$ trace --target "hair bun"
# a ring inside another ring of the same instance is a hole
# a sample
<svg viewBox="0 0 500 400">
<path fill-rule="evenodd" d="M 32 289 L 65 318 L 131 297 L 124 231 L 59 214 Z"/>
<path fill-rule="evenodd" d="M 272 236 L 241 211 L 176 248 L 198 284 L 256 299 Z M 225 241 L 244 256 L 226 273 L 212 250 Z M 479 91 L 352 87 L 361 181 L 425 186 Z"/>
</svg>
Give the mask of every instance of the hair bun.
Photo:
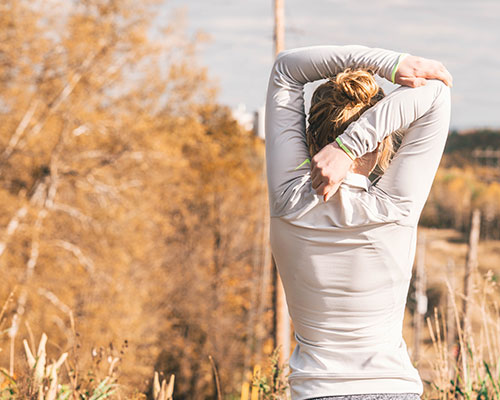
<svg viewBox="0 0 500 400">
<path fill-rule="evenodd" d="M 345 96 L 349 99 L 351 103 L 358 104 L 370 104 L 371 99 L 377 95 L 379 88 L 373 76 L 370 72 L 363 70 L 352 70 L 348 69 L 343 72 L 338 74 L 336 77 L 336 83 Z"/>
<path fill-rule="evenodd" d="M 384 97 L 384 92 L 377 84 L 370 70 L 352 70 L 348 69 L 329 78 L 315 89 L 311 98 L 311 106 L 309 110 L 308 123 L 306 130 L 306 141 L 311 158 L 326 145 L 331 142 L 343 132 L 350 124 L 358 119 L 360 115 Z"/>
</svg>

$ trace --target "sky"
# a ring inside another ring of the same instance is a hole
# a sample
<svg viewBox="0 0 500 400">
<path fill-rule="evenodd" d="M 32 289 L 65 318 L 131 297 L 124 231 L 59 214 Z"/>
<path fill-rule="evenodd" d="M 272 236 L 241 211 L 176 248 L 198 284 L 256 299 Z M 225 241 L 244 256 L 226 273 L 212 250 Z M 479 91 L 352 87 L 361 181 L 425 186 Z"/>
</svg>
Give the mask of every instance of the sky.
<svg viewBox="0 0 500 400">
<path fill-rule="evenodd" d="M 451 128 L 455 129 L 500 128 L 500 0 L 356 0 L 285 0 L 285 48 L 330 44 L 335 45 L 357 44 L 394 50 L 441 61 L 453 75 Z M 209 41 L 201 46 L 198 53 L 199 64 L 207 67 L 211 78 L 219 87 L 219 102 L 234 108 L 239 104 L 245 104 L 249 112 L 253 111 L 264 105 L 268 78 L 274 57 L 273 32 L 273 0 L 165 0 L 161 10 L 161 18 L 170 18 L 179 8 L 185 12 L 188 33 L 203 32 L 209 36 Z M 392 84 L 383 86 L 388 92 Z"/>
</svg>

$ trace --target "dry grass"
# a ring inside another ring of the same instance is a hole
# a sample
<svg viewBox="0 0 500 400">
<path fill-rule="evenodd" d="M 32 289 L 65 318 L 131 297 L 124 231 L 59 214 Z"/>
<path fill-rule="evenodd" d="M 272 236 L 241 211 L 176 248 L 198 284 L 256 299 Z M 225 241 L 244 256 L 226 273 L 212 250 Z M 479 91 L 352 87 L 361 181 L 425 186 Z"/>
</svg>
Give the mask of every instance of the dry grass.
<svg viewBox="0 0 500 400">
<path fill-rule="evenodd" d="M 500 399 L 500 316 L 497 298 L 498 294 L 498 287 L 491 270 L 483 276 L 476 274 L 476 289 L 469 301 L 480 324 L 467 332 L 463 330 L 462 316 L 457 305 L 455 293 L 448 284 L 448 290 L 451 295 L 453 314 L 456 327 L 458 348 L 448 341 L 446 317 L 438 312 L 436 306 L 433 318 L 428 317 L 427 321 L 435 356 L 430 361 L 433 372 L 433 379 L 429 383 L 430 389 L 423 398 L 428 399 Z"/>
<path fill-rule="evenodd" d="M 25 338 L 23 342 L 26 359 L 25 365 L 16 359 L 16 374 L 12 364 L 7 368 L 0 367 L 0 400 L 73 400 L 124 399 L 133 400 L 146 399 L 146 395 L 140 392 L 124 395 L 118 380 L 117 368 L 121 361 L 127 345 L 126 340 L 117 354 L 112 345 L 107 348 L 92 349 L 92 366 L 85 372 L 80 371 L 78 367 L 78 346 L 76 342 L 77 334 L 72 316 L 71 325 L 74 338 L 74 346 L 71 352 L 64 352 L 55 360 L 50 363 L 46 348 L 48 339 L 47 334 L 43 333 L 37 347 L 34 343 L 34 338 L 30 338 L 31 346 Z M 168 384 L 164 378 L 160 384 L 159 374 L 155 371 L 151 393 L 153 400 L 172 400 L 174 385 L 174 374 L 170 378 Z M 5 335 L 9 335 L 10 328 L 5 329 L 6 320 L 5 316 L 14 295 L 12 292 L 0 311 L 0 339 Z M 10 360 L 14 360 L 13 353 Z"/>
<path fill-rule="evenodd" d="M 452 229 L 436 229 L 419 227 L 419 232 L 425 233 L 427 240 L 425 262 L 428 296 L 435 296 L 429 298 L 429 308 L 426 317 L 428 329 L 423 332 L 419 359 L 415 363 L 424 382 L 424 399 L 477 399 L 500 399 L 498 392 L 500 385 L 500 353 L 499 349 L 500 333 L 500 317 L 498 311 L 500 300 L 500 291 L 497 283 L 500 276 L 500 240 L 480 240 L 478 254 L 479 267 L 474 276 L 473 292 L 470 299 L 472 332 L 462 332 L 461 318 L 462 319 L 464 268 L 467 250 L 467 237 Z M 410 354 L 413 355 L 413 329 L 411 311 L 407 309 L 404 324 L 404 335 Z M 448 336 L 451 320 L 455 331 L 455 340 L 450 343 Z M 451 259 L 454 264 L 452 276 L 447 273 L 447 264 Z"/>
</svg>

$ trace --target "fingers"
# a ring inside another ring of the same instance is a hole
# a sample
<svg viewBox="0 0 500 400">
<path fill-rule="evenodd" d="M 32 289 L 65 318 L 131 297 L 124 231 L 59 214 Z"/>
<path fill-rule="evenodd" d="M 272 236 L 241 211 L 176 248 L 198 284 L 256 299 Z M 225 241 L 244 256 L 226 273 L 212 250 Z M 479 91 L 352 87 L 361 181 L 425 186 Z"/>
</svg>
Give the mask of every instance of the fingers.
<svg viewBox="0 0 500 400">
<path fill-rule="evenodd" d="M 324 202 L 327 202 L 333 195 L 336 191 L 336 190 L 331 189 L 329 190 L 328 190 L 326 194 L 323 197 Z"/>
<path fill-rule="evenodd" d="M 317 194 L 321 196 L 324 196 L 327 192 L 326 188 L 328 187 L 327 183 L 326 182 L 322 182 L 317 188 L 318 189 L 315 189 Z"/>
<path fill-rule="evenodd" d="M 333 188 L 335 187 L 335 184 L 331 183 L 327 177 L 318 174 L 314 177 L 313 177 L 311 182 L 312 188 L 316 191 L 317 195 L 324 196 Z M 334 191 L 330 194 L 332 195 L 336 192 Z"/>
<path fill-rule="evenodd" d="M 413 88 L 421 86 L 423 86 L 427 83 L 425 78 L 407 77 L 400 77 L 397 83 L 401 85 L 408 86 Z"/>
<path fill-rule="evenodd" d="M 451 75 L 447 69 L 442 65 L 437 75 L 438 79 L 442 80 L 448 87 L 452 87 L 453 85 L 452 83 L 453 79 Z"/>
<path fill-rule="evenodd" d="M 312 177 L 312 181 L 311 181 L 313 190 L 314 189 L 317 190 L 317 189 L 323 182 L 324 177 L 318 174 L 314 174 L 316 175 Z"/>
<path fill-rule="evenodd" d="M 324 201 L 326 202 L 336 193 L 340 186 L 340 182 L 339 184 L 328 186 L 325 189 L 325 193 L 323 197 Z"/>
<path fill-rule="evenodd" d="M 318 164 L 314 157 L 312 160 L 311 181 L 312 187 L 319 194 L 317 195 L 322 195 L 325 193 L 320 193 L 320 187 L 324 187 L 324 186 L 329 184 L 329 180 L 328 176 L 325 175 L 325 169 L 318 165 Z"/>
<path fill-rule="evenodd" d="M 323 200 L 326 202 L 327 201 L 336 193 L 339 188 L 341 184 L 341 181 L 340 183 L 334 184 L 327 184 L 323 183 L 318 187 L 317 191 L 316 191 L 318 195 L 323 196 Z"/>
<path fill-rule="evenodd" d="M 450 73 L 442 63 L 438 61 L 430 59 L 426 59 L 421 57 L 413 57 L 409 56 L 404 59 L 396 73 L 395 82 L 401 85 L 412 87 L 417 87 L 425 85 L 427 79 L 431 80 L 436 79 L 440 80 L 449 87 L 452 87 L 453 83 L 453 79 Z"/>
<path fill-rule="evenodd" d="M 323 181 L 319 185 L 315 190 L 318 196 L 323 196 L 324 200 L 327 201 L 326 199 L 330 198 L 335 193 L 337 188 L 338 188 L 339 184 L 331 184 L 327 182 Z"/>
<path fill-rule="evenodd" d="M 316 191 L 317 195 L 324 196 L 333 187 L 337 187 L 340 183 L 352 164 L 353 161 L 340 146 L 335 142 L 324 147 L 311 159 L 311 188 Z M 332 193 L 335 193 L 336 188 Z"/>
<path fill-rule="evenodd" d="M 453 80 L 451 75 L 444 65 L 440 62 L 432 60 L 431 61 L 433 64 L 433 68 L 430 68 L 427 72 L 426 76 L 425 77 L 429 79 L 438 79 L 444 82 L 447 86 L 452 87 L 452 80 Z"/>
<path fill-rule="evenodd" d="M 416 87 L 425 86 L 427 82 L 428 81 L 424 78 L 416 78 L 414 81 L 414 87 Z"/>
</svg>

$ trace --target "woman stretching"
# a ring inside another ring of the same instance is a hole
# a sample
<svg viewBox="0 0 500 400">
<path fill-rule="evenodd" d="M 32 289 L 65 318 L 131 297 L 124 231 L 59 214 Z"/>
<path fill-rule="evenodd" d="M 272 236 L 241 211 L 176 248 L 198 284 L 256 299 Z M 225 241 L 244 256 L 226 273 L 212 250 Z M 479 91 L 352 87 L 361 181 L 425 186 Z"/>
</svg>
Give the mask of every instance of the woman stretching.
<svg viewBox="0 0 500 400">
<path fill-rule="evenodd" d="M 266 107 L 266 154 L 270 209 L 270 235 L 272 251 L 284 286 L 289 311 L 294 325 L 297 344 L 289 361 L 291 373 L 289 377 L 292 399 L 419 399 L 424 390 L 419 374 L 412 364 L 402 334 L 404 312 L 415 253 L 418 222 L 443 153 L 449 126 L 451 77 L 441 63 L 382 49 L 372 49 L 362 46 L 314 46 L 281 52 L 273 67 L 269 83 Z M 330 78 L 313 93 L 307 129 L 305 119 L 303 95 L 303 85 L 324 78 Z M 385 97 L 370 72 L 403 85 Z M 400 147 L 394 153 L 391 135 L 396 132 L 403 134 Z M 372 183 L 368 177 L 377 164 L 384 173 Z"/>
</svg>

